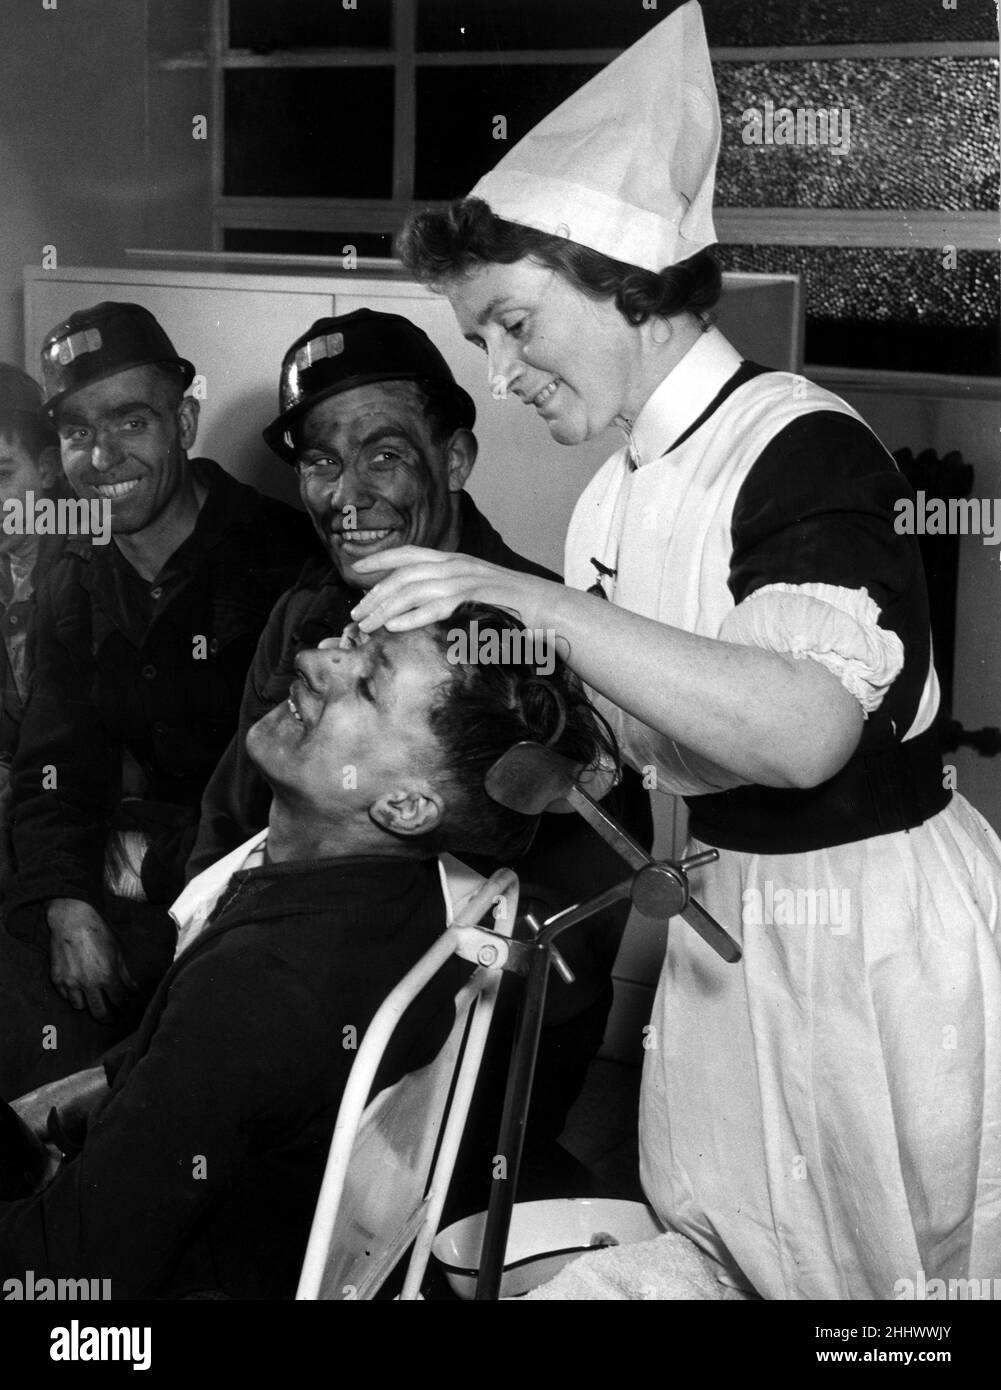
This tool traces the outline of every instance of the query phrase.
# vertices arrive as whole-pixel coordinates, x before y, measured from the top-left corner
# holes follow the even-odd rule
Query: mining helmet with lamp
[[[178,355],[165,331],[151,312],[138,304],[107,301],[88,309],[76,311],[47,334],[42,346],[41,361],[45,390],[44,410],[51,417],[59,403],[71,393],[123,371],[146,365],[155,365],[177,369],[185,391],[194,379],[195,370],[192,364]]]
[[[426,333],[403,316],[362,308],[340,316],[319,319],[290,346],[283,359],[279,387],[279,416],[262,432],[267,445],[290,465],[297,461],[293,427],[317,402],[357,387],[384,381],[414,381],[451,396],[455,407],[456,428],[473,428],[476,407],[467,392],[457,384],[449,366]]]

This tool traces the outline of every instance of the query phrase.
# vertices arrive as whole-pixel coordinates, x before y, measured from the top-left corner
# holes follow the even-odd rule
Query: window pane
[[[224,193],[233,196],[390,198],[392,189],[393,110],[394,70],[380,67],[355,69],[228,70],[225,75]]]
[[[998,206],[997,108],[998,62],[994,58],[935,57],[717,63],[715,71],[723,125],[723,140],[716,184],[717,207],[802,207],[991,210]],[[795,143],[778,143],[794,133],[794,119],[778,116],[782,110],[800,114]]]
[[[995,253],[958,251],[955,268],[946,268],[940,250],[920,249],[723,245],[716,252],[725,270],[760,272],[798,272],[803,276],[806,301],[805,359],[808,363],[901,371],[923,371],[981,376],[1001,374],[998,334],[999,268]]]
[[[338,271],[344,268],[341,263],[347,247],[354,247],[357,257],[392,257],[392,237],[389,233],[306,231],[285,229],[227,228],[223,234],[224,250],[260,253],[318,255],[328,256],[337,263],[330,268]]]
[[[418,49],[422,51],[465,51],[509,49],[626,48],[680,5],[683,0],[661,0],[656,10],[645,10],[638,0],[509,0],[418,0]]]
[[[347,10],[339,0],[259,0],[230,0],[230,46],[262,52],[294,48],[389,48],[391,43],[391,0],[357,0],[357,8]]]
[[[447,68],[417,68],[417,138],[415,190],[416,198],[449,198],[463,195],[532,127],[601,69],[597,66],[528,66],[509,67]],[[494,131],[501,128],[497,118],[506,120],[506,139],[494,139]]]

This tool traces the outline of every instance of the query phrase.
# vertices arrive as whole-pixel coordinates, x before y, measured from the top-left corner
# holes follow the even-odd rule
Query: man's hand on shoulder
[[[105,1021],[125,1007],[129,994],[136,988],[122,957],[116,940],[101,916],[88,902],[72,899],[52,899],[47,906],[47,917],[50,933],[50,963],[51,977],[56,990],[77,1010],[87,1009],[96,1020]]]

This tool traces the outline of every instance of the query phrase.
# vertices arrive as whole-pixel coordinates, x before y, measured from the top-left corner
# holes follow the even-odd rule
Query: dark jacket
[[[113,543],[99,548],[82,539],[70,541],[38,593],[34,645],[35,684],[26,713],[12,775],[13,842],[16,866],[7,925],[18,935],[33,937],[44,901],[58,897],[82,899],[101,910],[103,861],[107,834],[121,802],[123,754],[129,753],[144,777],[143,798],[161,808],[163,853],[149,855],[143,881],[151,901],[170,901],[181,885],[183,826],[194,822],[204,786],[235,729],[246,671],[270,609],[317,541],[307,517],[237,481],[209,460],[191,463],[208,488],[194,531],[174,553],[152,585],[140,577]]]
[[[111,1094],[90,1125],[82,1150],[38,1197],[0,1205],[0,1280],[32,1270],[37,1277],[108,1278],[113,1299],[181,1297],[190,1292],[219,1290],[234,1298],[292,1298],[339,1103],[359,1041],[378,1005],[444,929],[444,910],[436,863],[361,857],[262,867],[237,873],[206,931],[180,956],[162,981],[112,1082]],[[453,962],[434,979],[405,1016],[375,1085],[378,1089],[432,1059],[452,1023],[451,1001],[466,969]]]
[[[17,592],[4,586],[4,596],[0,601],[0,741],[0,896],[6,894],[13,858],[10,829],[11,767],[18,744],[28,695],[33,677],[30,638],[34,626],[37,591],[49,571],[62,554],[66,543],[65,536],[45,535],[40,538],[28,583]]]
[[[49,572],[62,556],[67,538],[57,535],[40,537],[31,577],[30,591],[19,595],[17,600],[0,600],[0,700],[0,764],[10,765],[17,746],[32,675],[29,637],[34,625],[37,593]]]

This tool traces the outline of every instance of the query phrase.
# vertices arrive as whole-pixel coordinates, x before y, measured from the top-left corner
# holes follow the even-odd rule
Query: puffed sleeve
[[[902,736],[914,719],[929,672],[931,655],[927,593],[917,540],[897,530],[900,500],[914,498],[907,482],[877,438],[859,419],[835,411],[819,410],[798,417],[775,436],[751,468],[736,499],[731,521],[732,551],[728,584],[736,605],[718,632],[722,640],[757,645],[821,663],[857,698],[868,720],[863,743]]]
[[[865,719],[878,708],[904,664],[904,647],[898,635],[879,627],[880,610],[865,588],[856,590],[821,584],[792,585],[775,583],[757,590],[726,617],[719,633],[720,639],[814,660],[832,672],[861,705]]]

